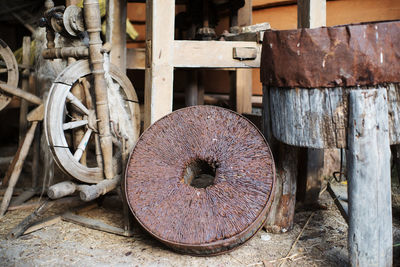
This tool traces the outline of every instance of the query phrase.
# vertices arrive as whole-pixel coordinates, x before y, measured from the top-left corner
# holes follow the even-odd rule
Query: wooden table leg
[[[349,117],[348,150],[347,158],[348,166],[349,222],[348,242],[350,262],[351,266],[392,266],[392,224],[391,201],[390,156],[388,121],[387,94],[385,89],[372,89],[368,90],[351,90],[349,97]]]
[[[276,167],[276,179],[274,193],[274,199],[267,217],[265,225],[265,229],[270,232],[277,233],[285,232],[291,230],[293,226],[294,213],[296,201],[297,178],[298,172],[298,168],[299,148],[297,147],[287,145],[275,139],[272,134],[272,130],[269,92],[269,88],[265,87],[263,89],[263,104],[264,108],[263,113],[263,132],[273,153]]]

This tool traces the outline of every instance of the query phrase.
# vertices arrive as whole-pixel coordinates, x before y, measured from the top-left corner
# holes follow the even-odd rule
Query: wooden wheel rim
[[[3,59],[6,65],[7,71],[7,85],[14,87],[18,87],[18,81],[19,77],[18,66],[17,62],[11,50],[4,41],[0,39],[0,55]],[[3,94],[0,89],[0,110],[4,109],[10,102],[13,98],[9,95]]]
[[[82,165],[79,161],[75,159],[68,146],[62,126],[64,121],[64,111],[67,95],[70,91],[74,83],[80,78],[88,75],[92,73],[90,69],[88,60],[80,60],[69,66],[57,77],[52,86],[49,93],[46,104],[44,124],[45,122],[45,132],[47,141],[56,163],[65,173],[85,183],[97,183],[103,180],[104,176],[102,168],[98,167],[89,167]],[[123,90],[129,100],[133,100],[128,103],[131,113],[132,122],[137,130],[136,136],[138,137],[140,120],[139,106],[136,93],[128,78],[123,74],[119,70],[116,66],[110,65],[110,74],[113,80],[117,82]]]

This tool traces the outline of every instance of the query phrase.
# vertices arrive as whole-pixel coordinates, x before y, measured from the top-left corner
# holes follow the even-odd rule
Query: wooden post
[[[237,69],[236,71],[231,73],[231,83],[233,83],[233,86],[231,86],[231,94],[230,94],[232,106],[239,114],[245,113],[252,114],[252,104],[251,100],[252,94],[252,69]],[[252,24],[252,0],[245,0],[245,6],[238,10],[237,23],[239,25],[230,25],[233,26],[238,26],[240,27],[250,25]]]
[[[296,199],[298,155],[299,149],[295,147],[284,144],[275,139],[272,134],[271,113],[270,105],[269,88],[263,86],[263,132],[274,155],[276,167],[276,181],[274,195],[274,199],[265,224],[265,229],[270,232],[276,233],[285,232],[292,229]]]
[[[27,66],[27,68],[23,70],[22,75],[22,90],[27,91],[28,91],[29,87],[29,78],[30,70],[29,72],[30,59],[31,39],[29,36],[25,36],[24,38],[23,36],[23,53],[22,62],[24,66]],[[27,129],[27,123],[28,103],[25,99],[21,99],[20,105],[19,128],[19,139],[20,143],[22,141]]]
[[[175,0],[150,0],[146,2],[146,58],[145,81],[145,116],[144,127],[146,128],[165,115],[172,112],[173,96],[173,67],[172,63],[173,59],[174,35],[175,5]]]
[[[348,242],[351,266],[392,266],[392,228],[391,195],[390,158],[388,111],[387,106],[387,93],[385,89],[370,89],[368,90],[351,90],[349,97],[349,123],[347,161],[348,165],[349,224]]]
[[[322,171],[324,167],[324,149],[312,149],[302,148],[300,154],[306,155],[306,160],[301,161],[300,169],[306,170],[300,174],[299,181],[299,188],[305,189],[300,193],[301,199],[305,204],[315,204],[318,200],[322,182]],[[326,0],[298,0],[298,28],[314,28],[324,26],[326,26]]]
[[[110,62],[115,65],[118,66],[123,73],[126,73],[126,29],[127,7],[127,0],[108,0],[107,13],[107,30],[106,39],[112,46],[110,53]]]

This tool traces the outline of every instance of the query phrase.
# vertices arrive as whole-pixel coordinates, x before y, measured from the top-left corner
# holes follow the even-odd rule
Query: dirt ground
[[[219,266],[250,266],[279,266],[283,261],[285,266],[347,266],[347,226],[328,193],[324,192],[321,196],[320,204],[322,208],[317,210],[309,210],[298,208],[295,217],[295,225],[292,231],[282,234],[270,234],[262,230],[249,241],[239,248],[223,255],[211,257],[196,257],[178,254],[172,251],[136,227],[134,237],[124,237],[89,229],[70,223],[62,221],[14,240],[5,240],[6,234],[24,218],[31,213],[34,209],[7,212],[6,216],[0,221],[0,266],[146,266],[150,267],[163,266]],[[88,217],[100,219],[107,223],[117,226],[122,226],[122,213],[117,204],[111,205],[105,201],[103,206],[92,209],[81,214]],[[398,244],[400,240],[400,194],[394,194],[394,243]],[[312,213],[313,215],[292,252],[288,255],[289,250]],[[399,265],[400,248],[395,246],[395,264]],[[65,207],[52,209],[48,216],[65,211]],[[400,191],[399,187],[394,189]]]

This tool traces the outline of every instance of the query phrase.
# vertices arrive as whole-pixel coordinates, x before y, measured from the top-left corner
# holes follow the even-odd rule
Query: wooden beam
[[[173,63],[174,67],[191,68],[260,68],[261,44],[257,44],[256,42],[232,41],[174,41],[173,45],[174,49],[173,58]],[[252,60],[242,60],[242,61],[233,59],[233,49],[235,48],[243,47],[254,48],[258,51],[256,59]],[[210,61],[210,55],[215,55]]]
[[[146,2],[146,16],[147,20],[146,27],[146,55],[145,88],[145,110],[144,127],[146,128],[159,119],[172,111],[173,95],[173,87],[174,53],[176,50],[174,43],[175,0],[150,0]],[[180,57],[184,57],[188,54],[180,54]]]
[[[385,89],[369,89],[367,90],[351,90],[349,96],[349,122],[347,159],[348,169],[349,225],[348,241],[350,261],[351,266],[392,266],[392,233],[391,190],[389,129],[387,102],[387,94]]]
[[[252,93],[252,69],[236,69],[236,90],[235,94],[236,100],[236,111],[240,114],[245,113],[252,114],[252,105],[251,101]],[[238,10],[238,26],[242,27],[243,26],[247,26],[252,24],[252,0],[246,0],[244,7]],[[250,50],[249,48],[245,50]],[[257,50],[255,50],[257,54]]]
[[[107,15],[107,31],[106,38],[107,42],[111,43],[112,47],[110,54],[110,59],[111,63],[119,67],[124,74],[126,70],[126,29],[127,7],[127,0],[108,0]]]
[[[22,76],[21,89],[25,91],[29,91],[29,76],[30,72],[29,69],[31,45],[31,38],[28,36],[24,36],[23,39],[23,44],[22,48],[23,52],[22,61],[23,64],[28,66],[28,68],[24,69],[22,72]],[[19,124],[19,141],[20,143],[23,139],[27,130],[28,123],[27,120],[28,107],[29,103],[25,100],[21,99],[20,107]]]

